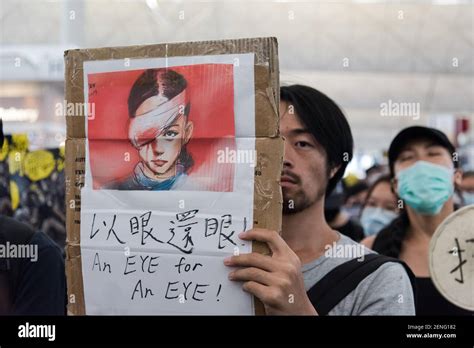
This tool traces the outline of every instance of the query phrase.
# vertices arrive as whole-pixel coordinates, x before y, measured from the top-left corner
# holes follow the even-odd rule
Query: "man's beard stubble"
[[[323,197],[326,191],[319,189],[317,193],[313,196],[308,195],[308,194],[303,188],[302,182],[299,176],[293,173],[285,171],[281,174],[291,177],[294,181],[298,188],[291,190],[295,192],[289,193],[290,189],[282,188],[283,198],[283,215],[289,215],[298,213],[305,210]],[[324,187],[327,185],[321,185]]]

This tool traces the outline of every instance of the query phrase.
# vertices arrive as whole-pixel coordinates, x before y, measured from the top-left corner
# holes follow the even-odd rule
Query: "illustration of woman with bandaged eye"
[[[124,190],[170,190],[182,188],[189,179],[187,172],[193,164],[193,160],[185,147],[193,135],[193,123],[189,119],[190,105],[187,92],[187,82],[182,75],[170,69],[161,68],[159,69],[149,69],[140,75],[131,88],[128,100],[129,123],[128,130],[128,136],[131,143],[138,152],[140,160],[129,177],[117,183],[112,183],[109,188]]]

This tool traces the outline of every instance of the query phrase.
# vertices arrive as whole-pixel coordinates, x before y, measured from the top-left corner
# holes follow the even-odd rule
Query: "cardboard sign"
[[[238,232],[256,227],[280,231],[282,198],[279,183],[283,153],[283,143],[280,137],[278,112],[279,94],[277,43],[275,38],[244,39],[66,51],[65,55],[66,69],[66,100],[64,111],[67,116],[66,167],[68,310],[70,314],[263,314],[262,304],[243,291],[240,284],[228,280],[229,268],[224,266],[223,259],[232,254],[252,252],[270,253],[265,244],[244,242],[237,237]]]

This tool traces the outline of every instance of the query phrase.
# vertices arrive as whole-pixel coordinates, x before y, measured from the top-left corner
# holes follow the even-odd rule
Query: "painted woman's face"
[[[167,125],[159,134],[149,141],[141,145],[138,149],[139,155],[142,161],[145,165],[148,176],[160,179],[165,179],[176,175],[176,163],[183,146],[188,142],[192,135],[193,125],[191,121],[187,121],[187,117],[183,115],[179,115],[174,121]],[[150,98],[140,105],[136,113],[138,118],[142,114],[149,112],[157,104],[152,100],[157,98]]]
[[[146,144],[139,149],[139,154],[142,160],[148,168],[157,176],[163,176],[163,178],[175,175],[175,165],[184,143],[184,136],[186,124],[184,115],[180,117],[168,127],[163,130],[161,134],[152,141]]]

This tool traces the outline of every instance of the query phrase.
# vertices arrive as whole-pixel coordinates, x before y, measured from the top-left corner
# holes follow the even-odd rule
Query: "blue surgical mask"
[[[474,204],[474,192],[463,192],[462,195],[464,201],[464,205],[470,205]]]
[[[362,212],[360,220],[362,226],[364,230],[364,235],[369,236],[374,235],[378,233],[391,222],[396,218],[398,214],[393,211],[378,207],[365,207]]]
[[[405,203],[417,212],[423,215],[435,215],[439,213],[447,200],[452,196],[454,191],[453,178],[453,170],[440,165],[435,164],[425,161],[417,161],[415,164],[399,172],[397,176],[398,184],[398,194]]]

